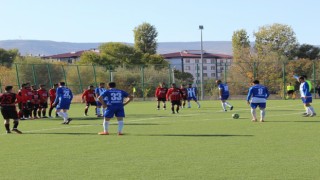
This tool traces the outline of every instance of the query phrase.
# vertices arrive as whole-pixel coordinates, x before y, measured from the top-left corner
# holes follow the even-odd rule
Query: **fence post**
[[[20,85],[19,75],[18,70],[17,64],[15,64],[16,71],[17,81],[19,89],[21,88]]]
[[[49,79],[50,87],[52,87],[53,86],[52,81],[51,73],[50,68],[50,64],[47,64],[47,68]]]
[[[170,85],[172,82],[171,69],[171,65],[169,63],[168,68],[169,82]]]
[[[285,66],[285,62],[283,62],[282,68],[283,82],[283,99],[287,100],[286,99],[286,76],[285,78],[286,71]]]
[[[313,90],[314,98],[316,98],[316,93],[317,95],[316,90],[316,76],[315,65],[315,61],[312,61],[313,69]]]
[[[80,92],[83,92],[83,87],[80,74],[79,70],[79,66],[77,64],[77,69],[78,77],[80,85]]]
[[[225,62],[224,67],[224,83],[227,83],[227,64]]]
[[[113,82],[113,72],[111,71],[113,71],[111,67],[111,65],[109,65],[109,82]]]
[[[145,100],[145,86],[144,82],[145,84],[144,80],[145,82],[144,77],[144,65],[142,65],[141,70],[141,80],[142,90],[143,94],[142,92],[143,98],[144,102]]]
[[[32,64],[32,69],[33,75],[34,85],[36,85],[37,84],[35,72],[34,64]]]
[[[65,83],[67,86],[66,73],[64,67],[64,65],[61,65],[63,72]]]
[[[97,87],[98,86],[97,82],[96,73],[95,65],[93,63],[92,67],[93,67],[94,76],[95,86]]]

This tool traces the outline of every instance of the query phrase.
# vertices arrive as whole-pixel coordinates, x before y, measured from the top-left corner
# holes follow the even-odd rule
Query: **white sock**
[[[64,118],[64,113],[60,111],[56,113],[59,115],[57,116]]]
[[[67,122],[68,118],[68,113],[67,112],[63,112],[63,117],[65,122]]]
[[[309,108],[307,107],[305,107],[306,113],[309,114]]]
[[[226,110],[226,106],[224,102],[221,102],[222,107],[224,111]]]
[[[104,132],[108,132],[109,121],[104,120],[103,124]]]
[[[189,101],[188,103],[188,107],[191,107],[191,103]]]
[[[197,103],[200,108],[200,104],[197,100],[196,104]]]
[[[232,107],[232,105],[227,102],[225,102],[225,105],[229,106],[227,107]]]
[[[260,112],[261,121],[262,120],[266,119],[265,118],[265,109],[261,109]]]
[[[258,119],[256,117],[256,109],[251,109],[251,113],[254,120]]]
[[[96,111],[97,115],[101,115],[100,110],[102,108],[96,108]]]
[[[311,106],[309,106],[308,109],[310,110],[311,114],[314,114],[315,112],[313,107]]]
[[[118,120],[118,132],[121,133],[122,133],[123,128],[124,124],[123,120]]]

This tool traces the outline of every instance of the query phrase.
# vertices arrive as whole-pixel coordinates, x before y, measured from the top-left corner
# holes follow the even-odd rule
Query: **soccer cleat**
[[[231,105],[230,110],[233,110],[233,106],[232,107]]]
[[[47,118],[51,119],[54,117],[50,116]]]
[[[178,109],[176,112],[177,113],[179,113]]]
[[[20,130],[16,129],[12,129],[12,131],[17,133],[18,134],[22,134],[22,132]]]
[[[257,122],[257,119],[253,119],[250,121],[254,122]]]
[[[118,136],[121,136],[125,134],[121,132],[118,132]]]
[[[68,122],[62,122],[64,123],[60,123],[62,124],[66,124]]]
[[[66,123],[64,124],[68,124],[73,120],[70,118],[68,118]]]
[[[6,134],[10,134],[11,132],[12,131],[8,130],[7,129]]]
[[[42,116],[42,118],[49,118],[46,116]],[[51,118],[52,118],[52,117],[51,116]]]
[[[304,112],[306,113],[302,113],[302,115],[308,115],[308,113]]]
[[[84,116],[89,116],[86,114],[84,114]]]
[[[26,118],[20,118],[20,120],[26,120]]]
[[[260,119],[260,122],[264,122],[264,120],[262,119]]]
[[[174,110],[173,112],[172,110],[172,114],[175,114]]]
[[[109,135],[109,133],[107,132],[100,132],[97,134],[102,135]]]

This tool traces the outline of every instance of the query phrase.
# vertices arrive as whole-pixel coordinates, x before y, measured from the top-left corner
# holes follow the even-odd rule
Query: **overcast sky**
[[[297,39],[300,44],[305,43],[315,45],[320,45],[319,24],[320,15],[319,11],[320,1],[314,0],[293,1],[289,0],[192,0],[79,0],[0,0],[0,15],[1,19],[0,34],[0,40],[22,39],[23,40],[47,40],[69,42],[126,42],[133,43],[134,39],[133,34],[133,29],[139,25],[145,22],[155,26],[158,32],[158,42],[179,42],[200,41],[200,34],[199,25],[203,25],[203,41],[231,41],[233,32],[240,29],[245,29],[250,37],[250,40],[254,40],[253,33],[259,30],[259,27],[276,23],[285,24],[290,26],[296,34]]]

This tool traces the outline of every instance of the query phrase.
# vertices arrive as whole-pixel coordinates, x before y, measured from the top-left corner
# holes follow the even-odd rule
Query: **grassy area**
[[[102,120],[94,117],[93,109],[89,110],[90,117],[83,117],[83,104],[73,104],[70,111],[70,116],[74,119],[70,125],[61,125],[62,119],[47,119],[22,121],[19,128],[24,134],[5,134],[2,126],[0,133],[0,146],[1,152],[0,169],[1,179],[135,179],[226,179],[316,179],[320,177],[320,149],[319,136],[320,122],[319,117],[309,117],[305,118],[300,115],[304,110],[300,100],[290,100],[284,101],[272,100],[267,103],[266,123],[252,123],[249,108],[245,101],[234,100],[230,101],[235,107],[232,112],[221,112],[220,101],[203,101],[200,109],[196,108],[196,104],[190,109],[182,109],[180,114],[171,114],[169,110],[156,110],[155,102],[133,102],[126,107],[127,116],[125,120],[124,136],[116,136],[117,127],[116,120],[111,121],[110,136],[100,136],[96,134],[102,130]],[[315,100],[313,104],[320,115],[320,100]],[[232,119],[231,115],[236,112],[240,114],[240,119]]]

